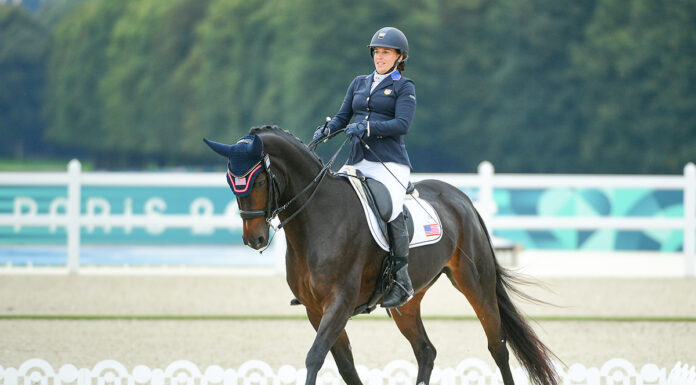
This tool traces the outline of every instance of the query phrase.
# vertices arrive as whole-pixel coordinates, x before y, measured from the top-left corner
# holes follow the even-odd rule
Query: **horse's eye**
[[[259,181],[258,179],[256,183],[257,187],[263,187],[266,183],[265,179],[260,179]]]

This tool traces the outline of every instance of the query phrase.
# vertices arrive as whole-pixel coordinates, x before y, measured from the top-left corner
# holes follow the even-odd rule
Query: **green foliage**
[[[588,119],[580,156],[581,162],[587,164],[603,163],[605,171],[616,172],[626,169],[637,172],[680,172],[685,163],[694,159],[696,144],[696,9],[691,1],[673,1],[668,4],[655,0],[632,0],[618,4],[608,0],[598,1],[593,19],[586,29],[586,44],[574,48],[576,71],[583,79],[583,97],[581,101]]]
[[[667,3],[656,0],[592,0],[583,2],[550,0],[387,0],[379,2],[338,0],[333,2],[314,0],[58,0],[53,8],[43,6],[38,15],[48,27],[55,25],[47,69],[45,138],[59,146],[89,151],[101,167],[137,166],[154,162],[164,165],[216,162],[201,143],[202,136],[231,143],[257,125],[276,124],[308,139],[314,127],[338,110],[352,77],[373,71],[366,43],[380,26],[398,26],[408,36],[411,48],[406,74],[416,82],[418,109],[407,142],[416,171],[473,171],[481,160],[490,160],[500,172],[614,172],[679,173],[686,162],[693,160],[696,136],[696,8],[689,0],[677,0]]]
[[[37,18],[48,28],[51,29],[55,27],[63,18],[68,17],[69,14],[81,5],[92,0],[43,0],[39,8],[36,13]]]
[[[0,154],[22,158],[31,147],[38,145],[36,138],[40,136],[44,124],[37,112],[43,102],[45,56],[49,38],[48,31],[25,11],[18,6],[0,6],[0,138]]]
[[[184,131],[182,123],[184,117],[180,108],[185,105],[190,91],[187,84],[175,81],[180,64],[188,57],[195,40],[195,26],[205,13],[207,1],[169,0],[133,1],[128,3],[123,15],[114,26],[110,42],[106,51],[108,66],[100,83],[100,92],[104,102],[104,126],[106,130],[104,140],[113,151],[145,158],[162,158],[166,161],[175,161],[188,147],[180,139]]]
[[[111,156],[115,150],[105,139],[109,134],[105,117],[105,102],[100,91],[100,83],[109,64],[106,49],[111,39],[113,26],[122,14],[128,3],[124,1],[89,2],[76,10],[56,26],[54,40],[48,65],[48,78],[46,112],[48,126],[45,135],[46,139],[63,146],[79,148],[101,154],[98,158],[102,162]]]

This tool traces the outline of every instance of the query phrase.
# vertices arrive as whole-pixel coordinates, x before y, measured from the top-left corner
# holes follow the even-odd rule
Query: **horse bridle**
[[[268,196],[267,195],[266,209],[248,210],[243,210],[240,208],[239,212],[242,219],[247,220],[263,217],[270,226],[277,230],[282,228],[291,220],[304,209],[313,198],[317,191],[319,186],[328,172],[337,156],[348,141],[349,138],[346,139],[326,164],[322,168],[314,178],[298,193],[287,202],[279,207],[278,200],[280,193],[280,189],[278,179],[271,169],[271,162],[269,154],[265,153],[262,162],[265,171],[269,179]],[[272,225],[271,220],[288,208],[289,205],[309,190],[314,185],[314,189],[306,201],[293,213],[284,220],[276,227]]]
[[[246,220],[264,217],[268,222],[270,218],[274,217],[267,214],[272,212],[272,205],[274,201],[277,208],[277,201],[279,193],[279,185],[276,177],[271,170],[270,165],[271,164],[269,155],[266,153],[260,163],[262,163],[265,171],[269,179],[269,185],[266,209],[252,210],[245,210],[239,209],[239,213],[242,219]],[[228,162],[228,172],[230,168],[230,164]],[[258,164],[258,163],[252,167],[253,170]]]

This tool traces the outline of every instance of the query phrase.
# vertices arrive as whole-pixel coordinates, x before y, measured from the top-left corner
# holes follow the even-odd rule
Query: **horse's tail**
[[[493,254],[496,271],[496,293],[502,327],[508,343],[520,363],[525,367],[532,384],[539,385],[558,385],[558,374],[553,366],[552,357],[558,358],[548,347],[544,345],[511,300],[508,291],[530,302],[545,303],[521,291],[512,284],[528,284],[532,282],[523,278],[512,276],[509,271],[498,264],[488,232],[482,218],[477,212],[479,221],[486,235]]]

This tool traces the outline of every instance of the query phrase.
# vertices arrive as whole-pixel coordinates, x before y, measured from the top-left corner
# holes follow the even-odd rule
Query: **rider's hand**
[[[328,136],[324,134],[325,126],[326,125],[319,125],[313,135],[312,141],[316,142],[316,141],[320,140],[326,136]],[[326,128],[327,130],[328,132],[328,128]]]
[[[356,137],[363,138],[367,130],[367,126],[365,122],[366,121],[360,121],[362,122],[352,123],[347,126],[345,130],[345,134],[350,138]]]

